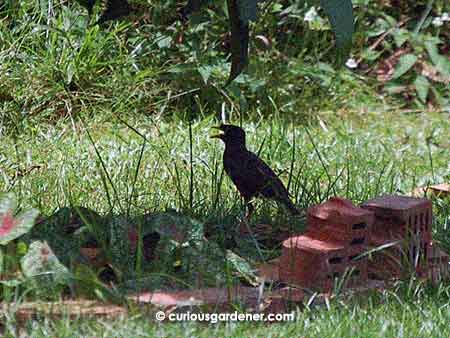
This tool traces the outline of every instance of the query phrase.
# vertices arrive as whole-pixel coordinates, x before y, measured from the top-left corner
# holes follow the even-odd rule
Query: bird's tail
[[[282,201],[291,214],[292,215],[300,215],[301,213],[301,212],[292,202],[289,198],[287,198]]]

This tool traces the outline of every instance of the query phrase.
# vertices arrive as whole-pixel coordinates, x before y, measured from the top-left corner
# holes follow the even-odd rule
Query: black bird
[[[109,20],[115,20],[121,17],[129,15],[132,9],[127,0],[105,0],[101,2],[105,4],[100,17],[96,24],[102,24]],[[92,16],[94,7],[99,0],[76,0],[79,4],[87,9],[89,16]]]
[[[283,204],[293,215],[298,215],[299,211],[290,200],[288,192],[282,182],[268,165],[255,154],[246,148],[246,136],[243,128],[228,124],[222,124],[218,127],[212,127],[222,131],[221,134],[210,136],[213,138],[220,138],[225,144],[225,150],[223,156],[223,162],[225,171],[231,179],[244,199],[247,207],[247,219],[255,209],[251,203],[251,199],[260,195]]]
[[[93,13],[93,9],[96,2],[96,0],[77,0],[77,1],[79,4],[87,9],[89,17],[90,15],[91,17]]]

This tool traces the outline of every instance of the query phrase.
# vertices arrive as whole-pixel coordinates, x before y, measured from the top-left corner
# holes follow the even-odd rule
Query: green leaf
[[[257,281],[257,277],[255,273],[255,269],[249,264],[249,262],[232,251],[227,249],[226,256],[227,260],[230,264],[235,274],[239,276],[244,278],[245,280],[251,284],[255,284]]]
[[[200,66],[198,67],[198,71],[200,74],[205,84],[207,84],[208,80],[212,74],[213,68],[212,66],[203,65],[205,66]]]
[[[81,246],[93,236],[101,243],[105,245],[108,234],[101,217],[91,210],[76,206],[73,208],[65,207],[58,210],[55,213],[44,219],[31,230],[24,239],[28,245],[35,240],[46,241],[61,262],[68,265],[72,262],[79,262],[83,261],[80,251]]]
[[[391,79],[393,80],[398,78],[400,77],[410,70],[415,64],[417,60],[417,56],[413,54],[405,54],[400,57],[398,64],[397,64]]]
[[[423,76],[419,76],[415,79],[414,83],[415,89],[420,100],[424,103],[425,103],[427,98],[430,86],[430,84],[428,80]]]
[[[392,94],[399,94],[404,92],[408,90],[408,87],[403,85],[401,85],[394,83],[387,83],[384,87],[384,89],[387,93]]]
[[[367,49],[363,51],[362,54],[363,59],[367,61],[374,61],[378,59],[383,53],[383,51],[378,51]]]
[[[72,62],[68,64],[67,69],[67,84],[70,84],[72,82],[73,78],[74,75],[76,71],[76,67],[73,62]]]
[[[330,22],[332,28],[336,37],[336,45],[341,51],[343,59],[345,59],[349,52],[352,44],[352,37],[354,30],[354,24],[353,9],[351,0],[320,0],[321,7],[323,8]]]
[[[68,270],[58,259],[46,242],[36,241],[30,244],[28,252],[21,260],[21,268],[24,276],[33,280],[36,282],[38,287],[43,288],[47,290],[52,289],[55,285],[67,284],[70,278],[70,274]]]
[[[157,44],[160,49],[168,48],[171,46],[173,38],[170,36],[163,35],[158,33],[156,39],[157,37]]]
[[[409,39],[409,31],[405,29],[398,29],[393,32],[394,41],[398,49],[399,48]]]
[[[17,202],[14,194],[10,193],[5,195],[0,200],[0,245],[5,245],[9,242],[21,236],[29,231],[33,227],[35,219],[39,213],[36,209],[32,209],[28,210],[17,216],[14,215],[15,209],[17,205]]]
[[[225,87],[235,79],[243,70],[247,66],[248,62],[249,27],[248,24],[240,20],[237,0],[227,0],[229,18],[231,29],[231,59],[232,63],[229,77],[225,85]]]
[[[440,54],[439,53],[436,43],[432,41],[429,41],[425,42],[425,47],[431,59],[431,60],[435,66],[439,71],[439,72],[445,76],[450,77],[450,60],[444,56]]]

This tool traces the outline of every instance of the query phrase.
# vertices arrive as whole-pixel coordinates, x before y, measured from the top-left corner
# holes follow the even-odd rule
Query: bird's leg
[[[251,199],[249,198],[244,197],[244,202],[246,211],[244,217],[240,219],[240,223],[238,228],[238,232],[242,235],[243,234],[247,234],[251,232],[250,230],[249,223],[250,218],[254,210],[254,207],[251,202]]]
[[[244,218],[245,221],[248,222],[254,211],[254,207],[252,202],[251,199],[247,198],[245,198],[244,201],[245,201],[246,209],[246,214]]]

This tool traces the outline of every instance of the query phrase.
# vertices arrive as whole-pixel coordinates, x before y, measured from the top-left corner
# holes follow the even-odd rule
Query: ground
[[[47,215],[63,205],[82,205],[103,214],[110,211],[138,215],[146,212],[176,209],[203,222],[219,233],[230,231],[243,215],[243,206],[229,178],[221,178],[222,166],[221,161],[222,145],[207,138],[212,122],[209,118],[192,122],[192,162],[190,158],[189,126],[182,121],[156,122],[151,119],[128,118],[127,124],[137,130],[147,141],[119,120],[103,121],[99,118],[88,123],[60,123],[55,126],[31,125],[21,135],[5,137],[0,147],[3,163],[0,190],[14,191],[20,198],[22,207],[34,206]],[[256,151],[274,167],[288,186],[295,202],[304,207],[320,202],[333,195],[343,196],[357,202],[389,192],[408,193],[416,187],[448,180],[449,164],[448,154],[450,125],[447,113],[407,114],[393,111],[379,113],[339,112],[317,114],[317,123],[308,124],[288,122],[276,116],[270,120],[250,121],[243,124],[248,133],[249,147]],[[448,331],[450,287],[447,283],[434,287],[412,280],[401,283],[392,290],[358,299],[332,301],[329,307],[307,309],[297,313],[296,322],[270,325],[250,323],[234,323],[215,325],[189,323],[159,324],[138,313],[123,324],[112,322],[81,321],[76,329],[80,334],[95,335],[121,332],[127,336],[183,335],[188,331],[197,336],[209,336],[212,331],[226,336],[271,335],[316,337],[419,336],[447,337]],[[449,251],[448,224],[450,209],[448,201],[434,200],[435,221],[432,235]],[[266,223],[283,226],[291,219],[273,204],[260,201],[250,224]],[[34,338],[49,332],[65,337],[74,327],[72,322],[62,320],[31,323],[26,329]],[[252,248],[251,242],[238,248],[239,254],[255,261],[264,261],[277,255],[278,249],[262,247],[262,257]],[[6,333],[12,334],[13,322],[6,321]],[[16,175],[17,171],[26,172],[21,176]]]

